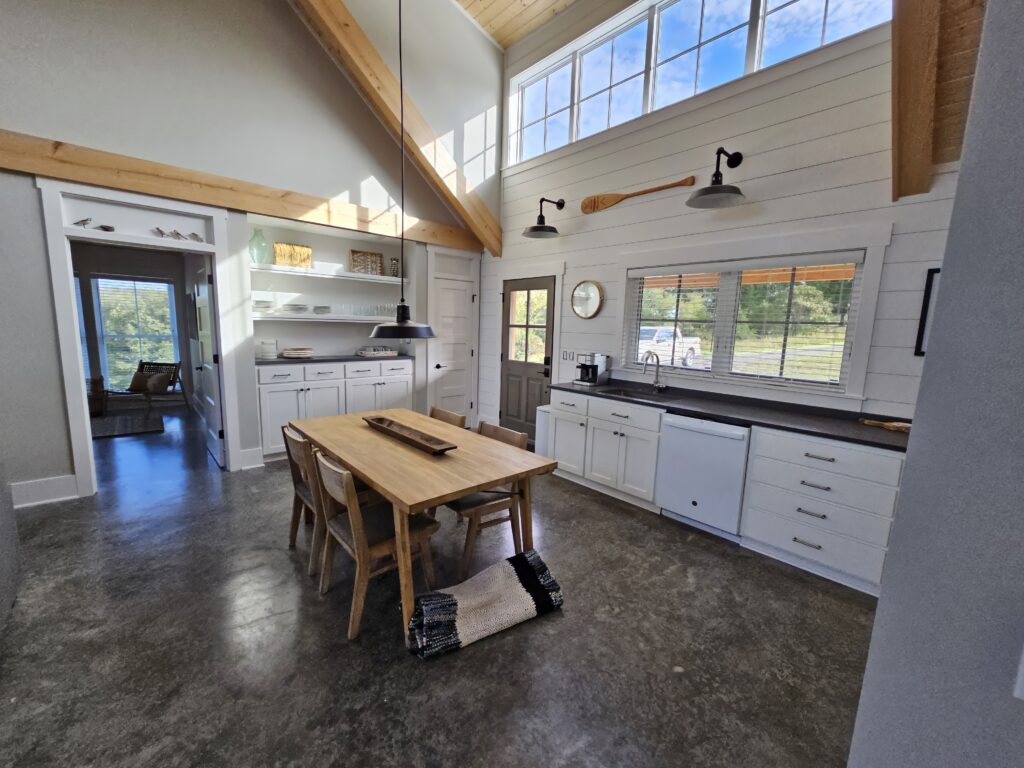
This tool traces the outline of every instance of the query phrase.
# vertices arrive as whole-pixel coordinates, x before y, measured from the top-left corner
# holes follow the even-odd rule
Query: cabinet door
[[[405,377],[388,377],[381,380],[377,395],[378,408],[382,409],[395,408],[409,408],[411,404],[411,378]]]
[[[281,428],[290,421],[303,418],[305,414],[305,387],[296,384],[260,386],[260,399],[261,431],[263,450],[265,454],[283,452],[285,448]]]
[[[616,424],[596,419],[588,419],[585,459],[585,478],[613,487],[618,486],[620,454],[625,438],[620,437],[622,429]]]
[[[341,380],[336,382],[311,384],[306,388],[305,413],[305,418],[312,418],[324,416],[331,416],[345,413],[345,384]]]
[[[626,427],[618,427],[618,431],[626,437],[619,438],[622,444],[619,475],[617,487],[624,492],[649,501],[653,499],[657,461],[659,434],[645,430]]]
[[[380,379],[366,378],[346,381],[346,413],[352,413],[377,410],[377,392]]]
[[[587,426],[585,418],[557,415],[552,412],[550,423],[551,457],[558,461],[560,470],[579,475],[584,473],[587,437]],[[548,451],[547,447],[538,448],[542,453]]]

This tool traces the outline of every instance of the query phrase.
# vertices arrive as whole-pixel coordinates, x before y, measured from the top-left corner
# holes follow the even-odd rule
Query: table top
[[[470,493],[553,471],[558,466],[556,461],[449,424],[405,408],[398,408],[293,421],[291,425],[314,444],[401,509],[411,513],[437,506]],[[363,419],[368,416],[383,416],[453,443],[459,447],[441,455],[431,455],[374,430]]]

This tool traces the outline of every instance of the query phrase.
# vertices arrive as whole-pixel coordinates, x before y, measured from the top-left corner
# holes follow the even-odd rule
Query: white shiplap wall
[[[606,132],[504,171],[502,221],[505,234],[503,259],[484,257],[482,276],[480,389],[480,418],[497,418],[499,396],[500,294],[504,278],[562,272],[554,380],[568,380],[574,376],[574,363],[560,360],[562,350],[605,352],[617,363],[621,357],[627,268],[643,261],[637,252],[876,222],[892,223],[893,238],[886,252],[864,390],[864,400],[772,391],[703,381],[692,376],[678,378],[673,384],[805,402],[900,417],[912,417],[923,359],[912,355],[926,270],[941,263],[957,177],[955,166],[941,168],[931,192],[891,203],[890,29],[884,25]],[[641,189],[695,173],[700,186],[708,182],[716,146],[744,152],[744,165],[726,174],[726,181],[741,185],[748,199],[746,205],[722,211],[701,211],[685,207],[686,189],[632,199],[602,213],[585,216],[578,211],[582,198],[595,193]],[[575,317],[567,300],[571,287],[584,278],[602,282],[608,299],[599,317],[586,322]],[[555,240],[528,240],[519,234],[535,217],[538,197],[566,198],[566,210],[547,216],[562,234]],[[636,377],[630,371],[616,371],[616,378]]]

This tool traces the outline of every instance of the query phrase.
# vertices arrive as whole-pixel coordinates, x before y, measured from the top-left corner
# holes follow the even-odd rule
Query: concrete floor
[[[565,592],[565,609],[429,663],[408,656],[401,641],[397,578],[393,573],[371,584],[360,640],[344,639],[353,568],[339,556],[335,589],[322,599],[304,571],[310,528],[303,528],[296,551],[285,547],[291,491],[284,463],[233,475],[216,471],[192,421],[169,409],[165,434],[96,442],[102,492],[92,499],[28,509],[20,516],[25,578],[11,624],[0,640],[0,765],[191,766],[335,765],[356,766],[768,766],[820,768],[845,765],[874,611],[874,600],[554,477],[536,483],[535,543]],[[465,530],[445,510],[433,551],[442,582],[453,580]],[[510,535],[501,528],[483,532],[476,567],[512,553]]]

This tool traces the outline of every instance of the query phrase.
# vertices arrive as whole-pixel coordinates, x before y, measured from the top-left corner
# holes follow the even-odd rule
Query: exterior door
[[[503,303],[500,425],[529,434],[531,442],[535,436],[536,408],[549,402],[550,397],[549,386],[553,340],[554,298],[555,279],[554,276],[504,281]]]
[[[193,400],[204,425],[208,450],[220,466],[224,467],[224,447],[222,435],[222,420],[219,363],[219,355],[217,350],[216,307],[210,258],[206,256],[195,259],[190,281],[194,300],[196,341],[193,351],[193,385],[195,392]]]
[[[472,381],[473,331],[475,327],[475,290],[473,281],[443,278],[436,278],[434,282],[434,297],[430,321],[437,337],[428,341],[428,375],[432,391],[432,405],[467,416],[472,410]]]

